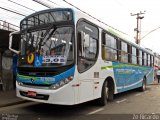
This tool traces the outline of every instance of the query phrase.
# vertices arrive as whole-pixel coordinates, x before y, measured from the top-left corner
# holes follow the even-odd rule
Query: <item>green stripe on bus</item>
[[[138,68],[146,70],[147,68],[140,66],[129,64],[118,64],[120,65],[109,66],[105,66],[101,67],[101,71],[102,70],[109,68],[118,68],[127,67],[131,67]]]
[[[29,79],[34,78],[34,80],[38,80],[38,78],[34,77],[21,75],[17,74],[18,77],[23,77],[25,79]]]

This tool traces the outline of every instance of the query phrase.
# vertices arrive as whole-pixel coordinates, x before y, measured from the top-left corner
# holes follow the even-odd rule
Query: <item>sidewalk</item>
[[[0,91],[0,107],[7,107],[7,106],[19,104],[27,102],[26,100],[21,99],[17,97],[16,96],[16,91],[14,90],[10,91]]]
[[[154,80],[152,84],[150,85],[158,85],[158,80]]]

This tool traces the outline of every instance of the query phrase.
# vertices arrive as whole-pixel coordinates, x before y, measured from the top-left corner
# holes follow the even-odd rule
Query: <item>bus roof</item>
[[[139,49],[143,50],[144,51],[153,55],[153,52],[136,44],[131,41],[131,40],[135,40],[128,35],[116,29],[111,26],[110,26],[103,22],[88,14],[76,9],[72,8],[54,8],[52,9],[48,9],[37,12],[34,13],[26,17],[22,20],[21,21],[21,22],[24,21],[24,20],[36,15],[49,12],[54,11],[60,11],[64,10],[68,11],[72,11],[74,15],[73,14],[73,18],[75,22],[82,18],[82,19],[86,19],[86,20],[91,22],[92,23],[96,25],[103,30],[104,30],[119,38],[123,41],[127,42],[127,43],[132,45]]]

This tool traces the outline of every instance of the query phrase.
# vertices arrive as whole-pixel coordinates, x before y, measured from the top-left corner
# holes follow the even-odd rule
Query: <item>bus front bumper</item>
[[[68,84],[64,86],[63,87],[56,90],[52,90],[42,89],[32,88],[21,86],[16,83],[16,91],[17,97],[21,97],[20,98],[32,101],[46,103],[52,104],[67,105],[72,105],[76,104],[75,99],[75,95],[73,87],[70,87],[72,86]]]

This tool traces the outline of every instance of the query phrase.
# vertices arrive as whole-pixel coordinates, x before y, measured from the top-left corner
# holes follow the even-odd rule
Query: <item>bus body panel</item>
[[[117,62],[113,62],[105,61],[105,62],[101,68],[102,70],[101,72],[104,79],[110,76],[114,79],[115,87],[115,94],[118,93],[133,89],[138,88],[142,86],[142,83],[145,76],[147,81],[147,84],[151,84],[153,81],[154,76],[153,72],[153,68],[142,66],[135,65],[126,63]]]
[[[22,98],[25,99],[33,101],[37,101],[46,103],[57,104],[69,105],[78,104],[79,102],[79,90],[77,84],[79,84],[78,81],[78,76],[76,71],[74,70],[77,69],[76,66],[75,66],[65,72],[55,76],[51,77],[42,77],[24,76],[18,75],[17,78],[17,82],[16,86],[17,96]],[[53,83],[53,80],[52,82],[51,78],[54,79],[54,83],[59,81],[60,80],[59,77],[64,79],[68,76],[72,76],[74,77],[72,81],[60,88],[56,90],[50,89],[46,87],[33,86],[25,85],[19,85],[18,82],[24,82],[25,80],[25,83],[31,83],[32,81],[32,79],[34,79],[34,83],[46,83],[46,79],[47,81],[48,82]],[[43,100],[37,99],[33,97],[33,98],[20,94],[20,91],[26,93],[26,95],[29,91],[36,92],[36,94],[48,95],[49,97],[49,99],[47,100]]]
[[[147,84],[148,84],[152,82],[153,80],[153,68],[142,66],[140,66],[132,64],[117,62],[113,62],[113,66],[112,66],[114,70],[115,78],[117,82],[116,81],[117,85],[117,91],[120,92],[126,91],[129,90],[143,86],[142,85],[143,80],[146,76]]]
[[[101,91],[104,80],[104,78],[102,78],[102,76],[100,64],[101,63],[98,59],[97,62],[88,70],[82,73],[79,73],[78,77],[79,79],[80,85],[79,89],[80,103],[95,99],[100,97],[101,95]]]

